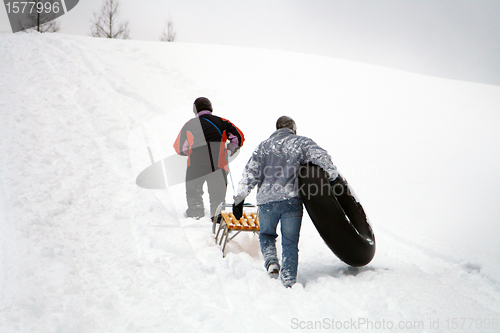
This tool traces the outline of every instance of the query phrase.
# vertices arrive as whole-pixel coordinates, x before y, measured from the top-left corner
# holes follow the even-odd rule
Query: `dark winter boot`
[[[186,212],[186,217],[189,218],[199,219],[205,216],[204,211],[204,207],[199,205],[195,205],[197,206],[192,206],[187,209]]]
[[[280,268],[279,264],[276,263],[272,263],[267,267],[267,271],[270,277],[274,279],[277,279],[279,275],[280,269]]]
[[[204,208],[203,199],[202,200],[203,191],[199,188],[189,186],[187,187],[186,196],[188,208],[186,211],[186,215],[188,218],[192,218],[199,219],[205,216]],[[191,183],[187,185],[192,185]]]

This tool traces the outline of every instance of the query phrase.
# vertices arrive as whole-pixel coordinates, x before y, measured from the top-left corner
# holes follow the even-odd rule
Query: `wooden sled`
[[[222,203],[218,208],[216,212],[216,218],[214,218],[212,230],[215,235],[215,239],[216,243],[222,246],[221,250],[224,258],[225,256],[225,249],[228,242],[229,242],[242,232],[247,232],[260,233],[260,228],[259,221],[257,212],[251,212],[249,208],[255,208],[256,206],[248,204],[244,205],[243,215],[241,219],[237,220],[232,213],[225,210],[228,207],[232,207],[232,205]]]

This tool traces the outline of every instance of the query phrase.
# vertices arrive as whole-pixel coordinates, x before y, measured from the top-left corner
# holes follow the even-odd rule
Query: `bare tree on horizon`
[[[61,29],[59,21],[53,19],[55,15],[51,12],[47,13],[47,12],[43,10],[43,5],[41,11],[37,10],[39,9],[38,3],[42,3],[44,4],[47,2],[53,4],[54,1],[47,1],[43,2],[39,0],[34,0],[35,5],[31,8],[35,11],[26,14],[28,15],[20,17],[19,24],[24,32],[29,32],[36,31],[40,33],[52,33],[57,32]]]
[[[128,21],[118,23],[119,5],[120,5],[119,0],[104,0],[99,13],[94,13],[94,20],[91,27],[91,36],[95,37],[99,37],[119,39],[128,39],[129,37]]]
[[[173,42],[175,41],[176,33],[174,30],[173,25],[173,21],[169,18],[168,22],[164,30],[160,36],[160,41],[169,42]]]

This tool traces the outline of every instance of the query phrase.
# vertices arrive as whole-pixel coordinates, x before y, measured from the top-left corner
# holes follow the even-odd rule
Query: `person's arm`
[[[259,151],[258,147],[253,153],[251,157],[247,163],[244,170],[242,174],[242,178],[238,184],[237,190],[234,199],[238,203],[244,200],[249,194],[254,187],[259,183],[261,175],[261,160]]]
[[[233,155],[243,144],[245,139],[244,136],[243,132],[231,122],[227,119],[221,118],[225,124],[229,142],[227,148],[227,149],[231,151],[231,155]]]
[[[178,155],[187,156],[189,155],[189,149],[193,142],[193,138],[192,134],[188,131],[186,130],[187,122],[180,131],[175,142],[173,146],[175,150]]]
[[[242,178],[238,184],[237,193],[234,197],[233,212],[235,218],[239,220],[241,218],[245,199],[250,193],[253,188],[260,182],[261,172],[261,162],[259,146],[253,153],[250,159],[247,163],[243,172]]]
[[[327,151],[319,146],[312,140],[306,137],[303,143],[304,159],[301,163],[306,164],[310,162],[321,167],[329,176],[329,180],[332,181],[336,179],[339,174],[337,168],[333,163],[330,156]]]

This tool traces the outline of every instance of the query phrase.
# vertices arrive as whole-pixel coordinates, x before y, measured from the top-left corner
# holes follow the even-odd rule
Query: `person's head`
[[[287,128],[293,130],[296,134],[297,127],[295,121],[291,118],[287,116],[282,116],[277,120],[276,125],[276,129],[278,130],[283,128]]]
[[[193,111],[195,115],[202,111],[208,111],[212,112],[213,110],[212,105],[209,99],[205,97],[198,97],[194,102],[193,107]]]

